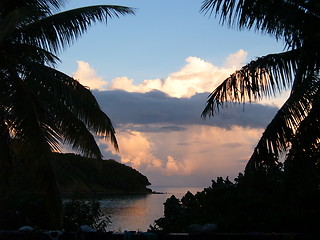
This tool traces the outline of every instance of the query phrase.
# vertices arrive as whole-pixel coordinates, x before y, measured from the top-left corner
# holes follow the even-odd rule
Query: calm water
[[[163,210],[164,212],[163,204],[167,199],[173,195],[180,199],[188,191],[189,191],[195,194],[198,191],[202,191],[203,188],[162,187],[151,187],[152,190],[158,192],[163,192],[164,194],[133,195],[115,195],[101,200],[101,206],[104,212],[109,216],[112,223],[108,226],[107,231],[115,231],[115,232],[128,230],[129,231],[147,231],[149,225],[153,225],[153,221],[163,216]]]

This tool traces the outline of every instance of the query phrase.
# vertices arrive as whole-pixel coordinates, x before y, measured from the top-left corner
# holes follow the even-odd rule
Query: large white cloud
[[[241,49],[227,56],[221,67],[216,66],[212,63],[206,61],[197,57],[188,57],[186,60],[186,65],[176,72],[172,73],[167,77],[163,79],[157,78],[144,80],[140,83],[136,83],[135,80],[126,76],[113,79],[111,83],[109,83],[100,76],[98,76],[94,68],[89,63],[82,61],[77,61],[78,67],[76,71],[71,75],[82,84],[92,89],[103,90],[122,90],[128,92],[145,93],[156,90],[160,91],[172,97],[183,98],[189,98],[198,93],[211,92],[227,77],[233,72],[245,64],[246,60],[247,52]],[[288,96],[289,92],[285,92],[277,98],[263,99],[262,103],[280,107]]]
[[[82,61],[78,61],[78,69],[73,74],[74,77],[80,81],[80,83],[93,89],[105,90],[106,88],[109,90],[123,90],[129,92],[135,92],[144,93],[155,90],[163,92],[173,97],[191,97],[197,93],[210,92],[231,73],[244,63],[247,54],[244,50],[240,50],[235,53],[229,55],[226,59],[223,67],[219,67],[211,63],[197,57],[188,57],[186,60],[186,65],[176,72],[163,79],[158,78],[152,79],[146,79],[139,83],[135,83],[134,80],[127,76],[116,78],[109,84],[96,74],[95,70],[91,67],[89,63]]]
[[[97,76],[97,75],[96,71],[91,67],[89,63],[82,61],[77,61],[78,67],[76,71],[72,74],[73,78],[77,79],[81,84],[92,89],[97,89],[102,90],[106,89],[107,82],[102,79],[104,78]]]
[[[138,92],[143,93],[155,90],[161,91],[173,97],[191,97],[197,93],[210,92],[241,64],[243,63],[247,54],[244,50],[241,50],[227,57],[225,67],[219,67],[209,62],[203,60],[197,57],[189,57],[185,60],[187,64],[178,71],[171,74],[166,79],[151,79],[145,80],[138,84],[134,84],[134,79],[130,79],[127,77],[121,77],[114,79],[107,89],[112,90],[123,90],[129,92]]]
[[[236,52],[229,55],[228,55],[223,64],[224,67],[227,68],[239,69],[240,68],[245,64],[246,58],[248,54],[247,52],[242,49],[241,49]]]

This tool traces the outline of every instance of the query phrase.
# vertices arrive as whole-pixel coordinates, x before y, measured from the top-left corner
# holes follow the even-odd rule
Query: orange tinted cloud
[[[97,75],[96,71],[91,67],[89,63],[82,61],[77,61],[78,67],[76,71],[72,74],[73,78],[77,79],[81,84],[92,89],[98,89],[100,90],[105,89],[107,82],[102,80],[104,79],[103,78],[98,76]]]
[[[223,67],[218,67],[211,63],[197,57],[189,57],[185,60],[187,64],[178,71],[171,74],[166,79],[160,79],[158,78],[145,80],[138,84],[135,84],[133,79],[126,77],[121,77],[113,79],[112,83],[108,87],[109,90],[123,90],[129,92],[136,92],[143,93],[155,90],[162,91],[170,96],[179,98],[184,97],[191,97],[197,93],[210,92],[229,75],[236,70],[236,67],[240,66],[245,60],[247,54],[244,50],[240,50],[235,53],[228,56]]]
[[[194,175],[203,177],[202,181],[205,182],[220,176],[226,176],[235,177],[239,172],[243,172],[245,165],[251,154],[255,145],[262,133],[262,129],[250,129],[239,127],[234,127],[229,130],[217,127],[194,125],[186,126],[186,131],[177,131],[157,133],[149,132],[120,131],[117,135],[120,147],[120,161],[135,168],[145,174],[153,184],[161,184],[160,182],[155,183],[152,181],[154,175],[163,175],[163,184],[168,184],[165,176],[182,176],[190,178]],[[106,151],[110,151],[116,154],[113,149],[107,147]]]

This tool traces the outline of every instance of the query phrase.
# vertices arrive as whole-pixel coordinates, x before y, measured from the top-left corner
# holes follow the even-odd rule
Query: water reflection
[[[104,213],[108,216],[110,216],[111,223],[106,230],[111,231],[147,231],[150,225],[152,225],[155,220],[163,216],[163,204],[171,195],[175,195],[176,197],[180,198],[188,191],[195,193],[204,189],[202,188],[183,188],[154,187],[151,189],[157,192],[163,192],[164,194],[133,195],[113,195],[108,197],[101,200],[101,206]]]

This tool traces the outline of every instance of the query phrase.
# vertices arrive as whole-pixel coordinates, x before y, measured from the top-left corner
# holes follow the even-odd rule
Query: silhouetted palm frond
[[[249,102],[259,100],[264,97],[273,97],[278,93],[291,87],[294,80],[294,72],[296,71],[299,58],[299,50],[292,51],[276,54],[271,54],[252,61],[234,73],[215,89],[210,95],[205,108],[202,114],[203,117],[212,116],[219,112],[219,108],[231,103],[243,103],[249,101]]]
[[[235,72],[213,91],[210,95],[202,115],[211,117],[218,113],[219,109],[231,103],[242,103],[260,100],[261,98],[274,96],[284,90],[291,89],[290,97],[280,109],[265,130],[254,151],[246,167],[247,172],[253,171],[276,164],[274,156],[278,157],[280,153],[285,151],[298,152],[299,144],[294,144],[302,134],[308,134],[302,127],[306,122],[314,125],[317,121],[315,117],[309,119],[309,114],[313,113],[316,106],[318,92],[320,88],[319,74],[320,70],[320,35],[318,29],[320,22],[320,2],[315,0],[308,1],[304,0],[295,1],[275,0],[270,1],[252,0],[204,0],[201,11],[211,15],[220,16],[221,23],[231,26],[236,26],[240,29],[252,29],[273,35],[278,39],[283,38],[287,47],[287,52],[272,54],[256,59]],[[310,149],[318,140],[318,135],[309,145]]]
[[[232,26],[236,26],[240,29],[253,29],[276,36],[276,38],[284,38],[288,47],[297,48],[302,47],[304,40],[304,36],[306,32],[312,33],[309,31],[315,28],[319,22],[320,18],[320,4],[316,1],[295,1],[273,0],[269,1],[253,0],[204,0],[201,9],[201,11],[208,14],[220,15],[220,23]]]
[[[52,152],[61,150],[61,144],[69,144],[77,151],[86,156],[101,158],[101,153],[94,136],[98,135],[110,141],[117,150],[118,146],[112,122],[109,118],[100,108],[91,91],[72,78],[54,69],[55,64],[60,60],[55,54],[71,44],[96,22],[106,22],[111,18],[134,13],[132,8],[110,5],[103,5],[80,8],[59,13],[66,0],[30,0],[26,1],[16,0],[2,0],[0,4],[0,104],[0,192],[5,193],[5,185],[15,167],[14,157],[25,162],[33,172],[34,181],[43,196],[51,216],[51,227],[58,227],[61,220],[61,200],[56,182]]]
[[[79,37],[89,29],[94,23],[103,21],[107,22],[109,18],[120,17],[121,15],[134,14],[133,9],[127,7],[117,6],[108,6],[100,5],[98,6],[85,7],[62,12],[52,15],[46,15],[38,20],[31,23],[20,29],[16,37],[18,41],[38,46],[44,49],[57,52],[67,46],[69,46]]]

